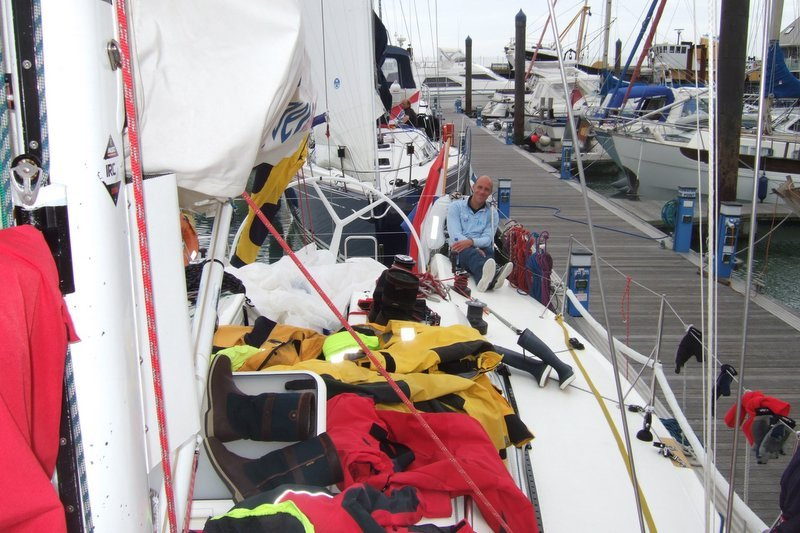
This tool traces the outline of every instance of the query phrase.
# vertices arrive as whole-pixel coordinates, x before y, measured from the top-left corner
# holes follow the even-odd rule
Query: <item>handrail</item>
[[[420,239],[411,221],[398,205],[385,194],[376,188],[347,176],[323,176],[319,175],[312,178],[301,178],[299,182],[310,185],[314,188],[335,226],[329,247],[333,251],[338,254],[344,228],[350,223],[358,219],[364,214],[384,203],[396,210],[409,229],[411,238],[418,244],[418,260],[417,265],[420,273],[425,273],[426,269],[424,250]],[[363,207],[344,218],[340,218],[319,186],[319,182],[325,182],[333,185],[342,184],[361,188],[363,192],[372,194],[378,198],[372,201]]]

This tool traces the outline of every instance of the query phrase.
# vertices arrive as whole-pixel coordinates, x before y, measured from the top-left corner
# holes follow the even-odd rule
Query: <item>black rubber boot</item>
[[[220,440],[210,436],[205,441],[206,451],[213,467],[221,479],[231,491],[237,503],[250,496],[276,487],[283,484],[306,485],[324,487],[343,481],[343,473],[340,461],[332,441],[326,432],[318,436],[269,453],[257,459],[250,459],[239,456],[228,450]]]
[[[548,346],[531,331],[526,328],[522,333],[517,341],[519,346],[532,353],[553,368],[558,375],[560,387],[563,391],[575,378],[572,367],[559,359]]]
[[[264,393],[256,396],[247,395],[237,388],[233,380],[230,359],[223,355],[218,355],[212,363],[209,373],[207,388],[208,408],[206,415],[206,435],[226,442],[242,439],[250,439],[260,441],[294,441],[303,440],[313,436],[316,430],[316,405],[315,394],[308,392]]]
[[[495,345],[495,351],[503,356],[503,362],[511,367],[526,371],[534,377],[540,387],[544,387],[552,369],[547,363],[524,355],[509,349]]]
[[[414,310],[419,289],[419,278],[411,272],[402,269],[390,268],[385,271],[378,280],[373,296],[373,303],[368,318],[370,322],[385,325],[391,320],[414,320]]]

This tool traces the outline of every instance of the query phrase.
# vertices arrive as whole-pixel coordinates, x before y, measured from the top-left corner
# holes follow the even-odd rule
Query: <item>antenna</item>
[[[682,29],[675,29],[675,32],[676,30],[678,36],[677,38],[677,42],[676,44],[680,45],[681,43],[681,38],[680,40],[681,34],[684,30]]]

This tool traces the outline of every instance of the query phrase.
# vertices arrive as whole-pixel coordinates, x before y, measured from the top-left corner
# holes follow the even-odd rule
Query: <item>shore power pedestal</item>
[[[504,131],[504,139],[506,145],[512,145],[513,143],[514,133],[513,120],[505,120]]]
[[[573,152],[573,145],[571,140],[567,139],[563,139],[562,142],[561,161],[560,170],[560,178],[568,180],[572,179],[572,175],[571,168]]]
[[[697,187],[678,187],[677,207],[675,218],[675,228],[673,238],[673,250],[677,252],[689,252],[691,244],[693,224],[694,212],[697,194]]]
[[[717,276],[720,278],[729,278],[735,265],[735,256],[737,247],[738,235],[741,222],[741,215],[742,205],[740,204],[722,202],[720,206],[720,212],[718,226],[717,259],[716,263],[717,269]]]
[[[497,204],[497,208],[502,217],[500,218],[510,219],[511,186],[512,180],[505,178],[498,179]]]
[[[589,309],[590,274],[592,254],[591,252],[578,252],[574,251],[570,253],[567,285],[569,289],[573,292],[577,299],[585,309]],[[567,303],[567,311],[570,316],[577,317],[581,316],[579,311],[568,298]]]

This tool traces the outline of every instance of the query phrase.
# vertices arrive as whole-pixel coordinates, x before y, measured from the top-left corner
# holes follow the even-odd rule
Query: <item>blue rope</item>
[[[45,84],[42,29],[41,9],[40,0],[33,0],[34,30],[34,39],[37,85],[37,89],[39,100],[39,112],[41,136],[42,172],[43,184],[49,183],[49,141],[46,100],[45,95]]]
[[[74,371],[72,362],[71,351],[68,345],[65,370],[65,385],[67,389],[67,407],[69,411],[70,423],[74,436],[73,440],[78,470],[79,483],[86,531],[92,533],[94,530],[88,488],[85,460],[75,384]]]
[[[588,223],[582,220],[570,218],[559,214],[561,209],[553,206],[541,205],[513,205],[510,207],[538,209],[549,209],[553,211],[553,217],[566,221],[586,225],[588,226]],[[595,224],[592,227],[618,233],[648,240],[653,240],[657,241],[667,238],[667,236],[661,237],[652,237],[645,235],[631,232],[617,228]]]
[[[0,229],[11,227],[13,218],[12,211],[11,185],[10,168],[11,164],[10,133],[9,123],[6,86],[4,82],[0,84]],[[6,72],[5,63],[5,58],[2,47],[0,47],[0,72]]]

